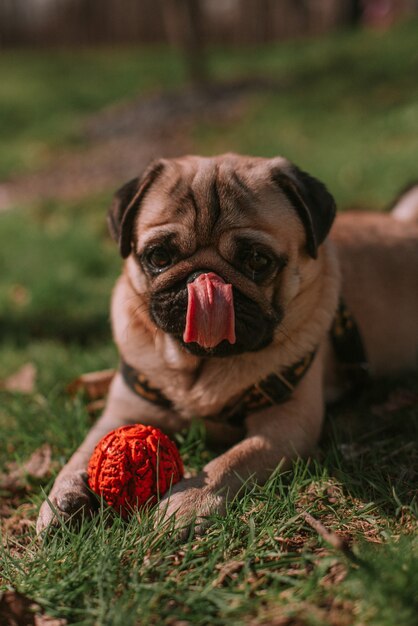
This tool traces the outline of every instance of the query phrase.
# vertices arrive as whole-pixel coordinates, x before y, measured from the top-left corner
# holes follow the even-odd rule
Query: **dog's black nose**
[[[191,283],[195,281],[201,274],[212,272],[212,270],[208,269],[202,269],[194,272],[187,278],[187,283]]]

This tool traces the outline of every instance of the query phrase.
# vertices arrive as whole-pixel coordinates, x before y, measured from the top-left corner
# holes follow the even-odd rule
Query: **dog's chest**
[[[190,384],[190,378],[180,373],[173,373],[167,377],[163,390],[165,395],[170,399],[177,412],[182,416],[188,419],[195,417],[215,416],[221,413],[222,409],[242,393],[243,386],[241,377],[233,372],[221,372],[219,370],[202,374],[194,384]]]

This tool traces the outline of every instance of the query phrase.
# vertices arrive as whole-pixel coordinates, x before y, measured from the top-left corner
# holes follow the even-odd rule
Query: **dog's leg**
[[[86,472],[88,463],[95,446],[102,437],[112,430],[122,425],[138,421],[162,427],[166,430],[176,427],[172,422],[176,418],[133,394],[125,385],[121,378],[118,374],[112,382],[105,410],[102,416],[90,431],[81,445],[72,456],[57,477],[47,500],[41,506],[37,523],[37,533],[41,532],[51,524],[58,525],[59,519],[66,521],[70,519],[75,521],[80,520],[83,516],[92,514],[97,506],[96,502],[87,485],[87,476]]]
[[[207,525],[207,516],[216,513],[224,513],[227,501],[237,494],[244,482],[249,480],[263,484],[279,465],[284,469],[289,467],[294,458],[307,456],[315,446],[319,438],[324,410],[322,375],[322,356],[318,355],[310,370],[294,392],[290,400],[283,404],[254,413],[247,420],[248,437],[209,463],[197,477],[181,481],[172,489],[171,494],[163,498],[159,506],[160,516],[165,520],[175,515],[177,527],[181,536],[186,537],[192,523],[196,523],[195,530],[201,534]]]

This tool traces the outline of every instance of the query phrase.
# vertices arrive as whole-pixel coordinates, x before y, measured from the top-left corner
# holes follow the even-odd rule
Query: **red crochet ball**
[[[119,428],[109,433],[97,444],[88,465],[88,481],[91,489],[126,518],[136,507],[152,504],[183,476],[183,464],[176,446],[165,434],[155,427],[136,424]]]

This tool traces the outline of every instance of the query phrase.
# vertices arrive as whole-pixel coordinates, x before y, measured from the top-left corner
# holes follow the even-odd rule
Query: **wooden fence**
[[[370,3],[365,0],[0,0],[0,46],[34,45],[45,46],[114,43],[149,43],[166,41],[170,33],[164,16],[167,4],[171,4],[174,11],[189,1],[200,5],[202,14],[202,36],[205,41],[224,44],[253,44],[298,36],[324,33],[359,20],[367,4],[389,8],[393,13],[410,12],[417,9],[417,0],[374,0]]]

